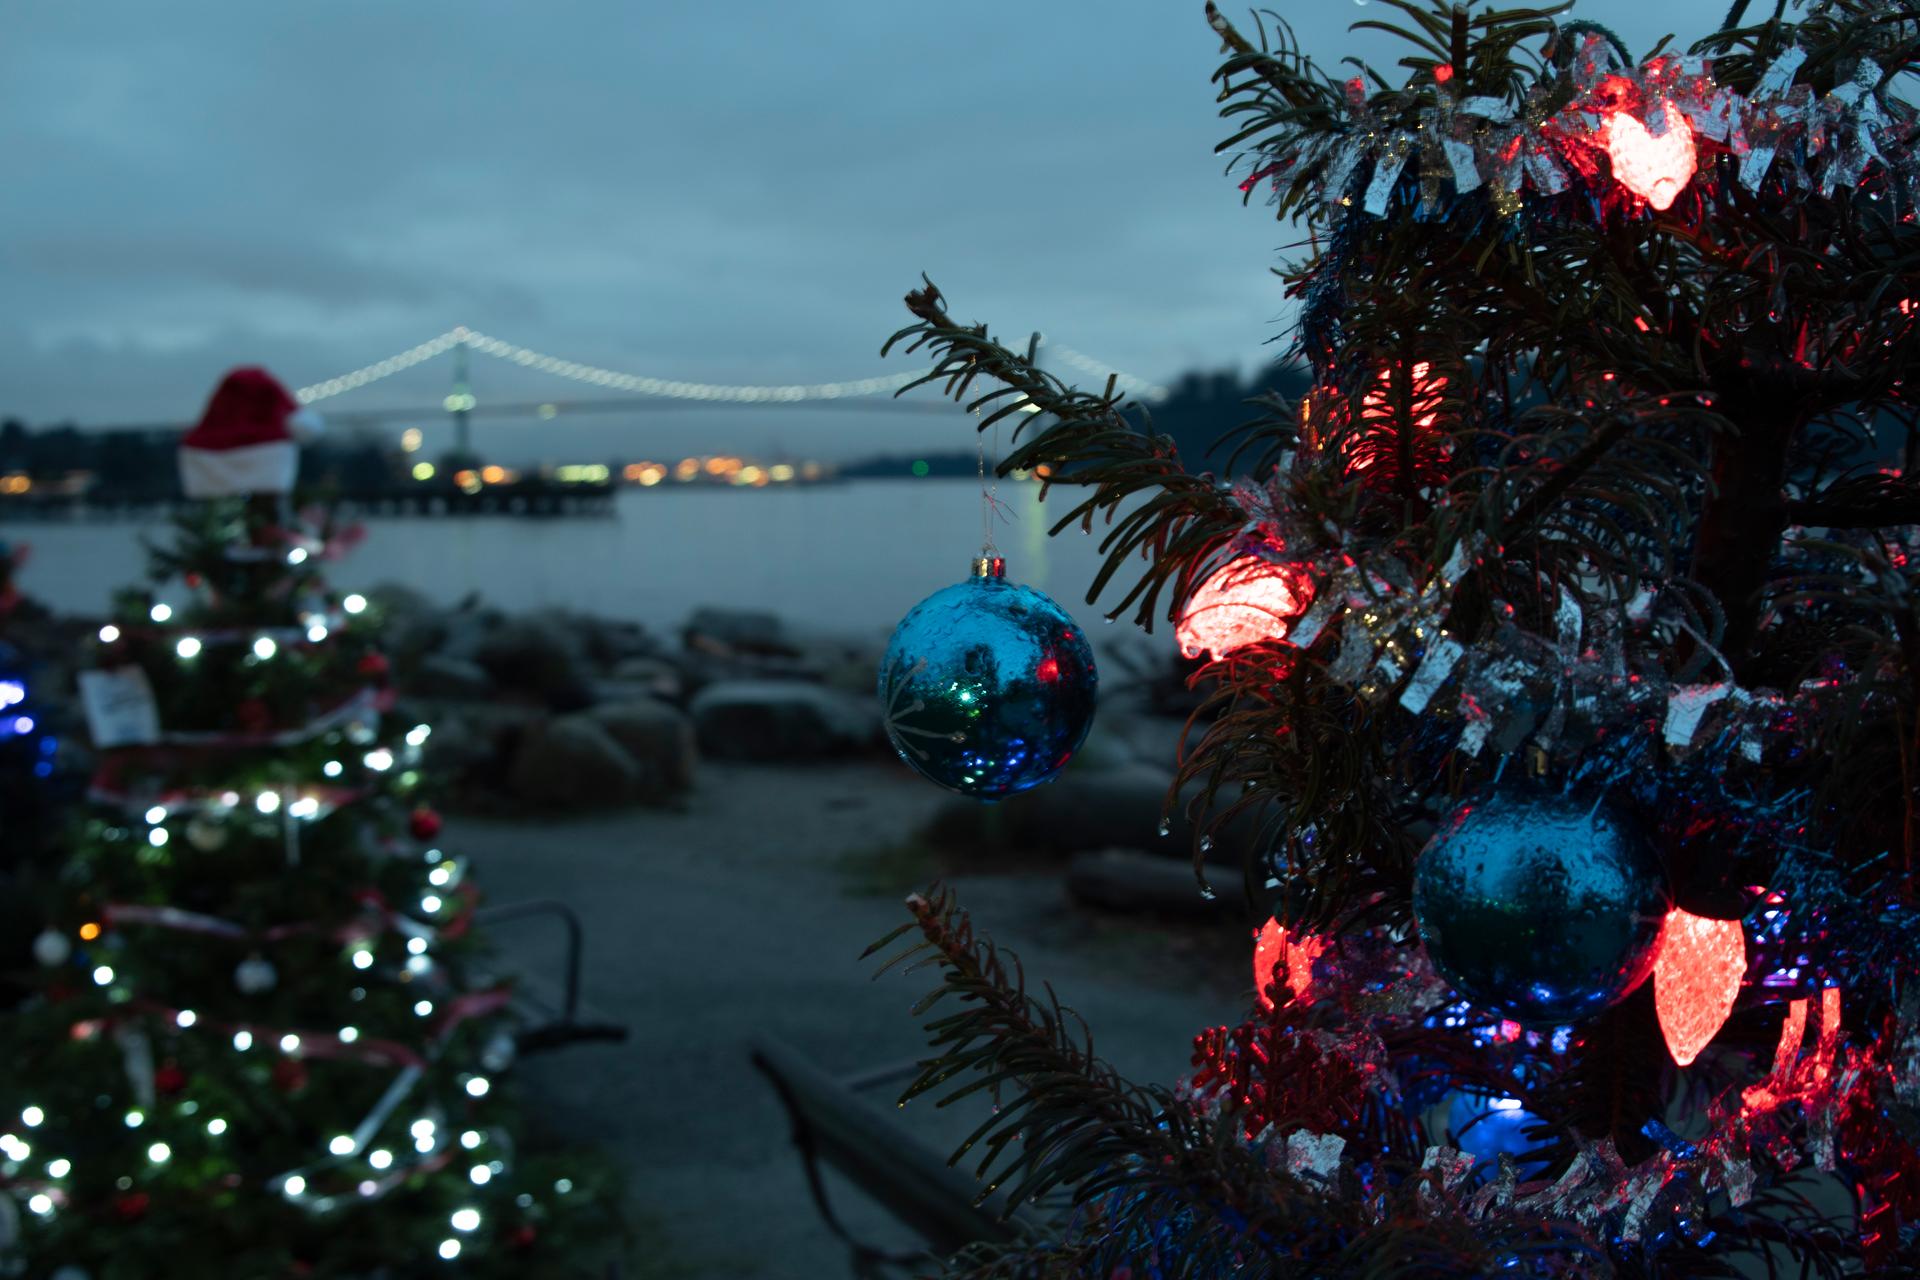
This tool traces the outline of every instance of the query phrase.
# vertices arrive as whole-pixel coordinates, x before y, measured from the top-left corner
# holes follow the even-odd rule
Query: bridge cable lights
[[[602,388],[673,399],[746,403],[787,403],[861,397],[894,392],[925,375],[922,370],[859,379],[813,384],[736,385],[699,383],[620,372],[552,356],[460,326],[371,365],[297,389],[294,396],[306,405],[379,381],[460,346],[520,366]],[[1113,373],[1117,386],[1151,403],[1166,398],[1166,388],[1117,370],[1070,347],[1043,337],[1040,343],[1074,368],[1103,377]]]

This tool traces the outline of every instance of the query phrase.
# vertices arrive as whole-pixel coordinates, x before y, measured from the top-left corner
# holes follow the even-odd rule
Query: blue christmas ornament
[[[943,787],[983,800],[995,800],[1047,782],[1065,766],[1086,737],[1095,711],[1096,672],[1092,651],[1076,622],[1044,593],[1006,581],[1000,557],[980,557],[970,578],[933,594],[914,607],[894,630],[880,667],[878,689],[888,737],[905,763]]]
[[[1541,791],[1514,789],[1463,805],[1431,840],[1414,867],[1413,910],[1423,944],[1439,973],[1464,997],[1524,1024],[1539,1026],[1579,1021],[1623,999],[1649,975],[1670,897],[1666,875],[1656,851],[1641,834],[1608,806]]]
[[[1539,1176],[1546,1163],[1537,1155],[1546,1144],[1527,1136],[1527,1131],[1540,1123],[1540,1118],[1523,1109],[1520,1099],[1509,1097],[1492,1097],[1468,1089],[1451,1092],[1445,1104],[1444,1126],[1449,1141],[1459,1149],[1475,1158],[1476,1168],[1494,1169],[1501,1154],[1513,1157],[1523,1177]]]

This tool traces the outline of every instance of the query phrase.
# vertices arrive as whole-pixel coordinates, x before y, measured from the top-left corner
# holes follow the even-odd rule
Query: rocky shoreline
[[[637,804],[669,804],[694,785],[699,760],[804,762],[879,751],[885,747],[872,695],[873,667],[883,642],[800,635],[773,614],[712,608],[698,610],[675,638],[661,637],[639,624],[559,611],[510,614],[476,601],[439,609],[408,589],[388,586],[368,593],[384,614],[396,685],[435,725],[428,764],[465,805],[482,809],[571,810]]]
[[[445,607],[402,585],[369,588],[398,698],[435,728],[425,751],[438,800],[455,810],[507,817],[684,805],[705,761],[810,766],[834,760],[890,758],[874,695],[874,675],[887,635],[829,634],[797,627],[771,612],[702,607],[670,634],[633,622],[561,610],[510,612],[473,598]],[[1169,646],[1143,645],[1132,660],[1105,663],[1096,725],[1074,762],[1053,783],[992,806],[946,796],[919,832],[877,833],[961,858],[1082,858],[1087,897],[1110,897],[1115,855],[1183,862],[1192,855],[1193,831],[1178,807],[1161,832],[1176,759],[1195,699]],[[41,658],[36,690],[56,702],[72,685],[71,665],[98,622],[39,613],[15,629],[22,647]],[[86,768],[76,716],[63,708],[75,772]],[[1208,860],[1232,864],[1241,841],[1217,840]],[[1189,898],[1190,876],[1170,896]]]

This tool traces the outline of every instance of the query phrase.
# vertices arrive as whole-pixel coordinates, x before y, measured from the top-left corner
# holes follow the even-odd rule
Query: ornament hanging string
[[[990,560],[999,558],[993,534],[993,526],[996,515],[1003,520],[1013,519],[1010,508],[997,497],[999,446],[999,422],[992,424],[994,465],[991,483],[988,476],[986,432],[976,427],[977,469],[981,497],[982,547],[981,555]],[[976,407],[972,412],[976,418],[980,417],[980,410]]]

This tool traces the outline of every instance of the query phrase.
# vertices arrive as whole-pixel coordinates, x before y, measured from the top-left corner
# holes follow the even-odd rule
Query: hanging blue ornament
[[[906,764],[939,785],[981,800],[996,800],[1049,781],[1068,763],[1088,733],[1095,710],[1096,672],[1091,648],[1074,620],[1045,594],[1004,579],[1004,561],[995,555],[977,558],[971,578],[936,592],[914,607],[895,629],[880,665],[878,690],[888,737]]]
[[[1651,972],[1662,922],[1671,904],[1667,878],[1655,849],[1612,808],[1542,791],[1514,788],[1463,805],[1431,840],[1415,864],[1412,908],[1424,947],[1439,973],[1465,998],[1523,1024],[1539,1026],[1578,1021],[1611,1006],[1635,989]]]
[[[1528,1131],[1542,1123],[1539,1117],[1523,1109],[1520,1099],[1465,1089],[1452,1091],[1443,1102],[1444,1111],[1439,1114],[1448,1144],[1475,1158],[1476,1168],[1492,1169],[1503,1154],[1513,1157],[1524,1178],[1538,1176],[1547,1166],[1540,1154],[1547,1142],[1529,1136]]]

